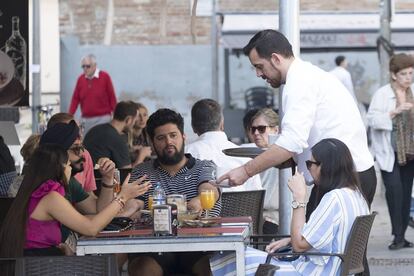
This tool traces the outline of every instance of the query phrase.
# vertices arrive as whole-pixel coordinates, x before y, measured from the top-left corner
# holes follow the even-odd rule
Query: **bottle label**
[[[153,220],[154,226],[154,233],[161,232],[167,233],[171,232],[171,225],[170,212],[169,208],[154,208]]]
[[[166,203],[165,200],[165,199],[157,197],[153,197],[153,203],[154,207],[156,205],[162,205]]]

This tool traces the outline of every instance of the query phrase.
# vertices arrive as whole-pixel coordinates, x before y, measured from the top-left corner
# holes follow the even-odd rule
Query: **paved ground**
[[[372,229],[368,246],[368,252],[367,254],[370,266],[371,275],[375,276],[402,275],[414,275],[414,248],[396,250],[391,252],[388,248],[388,244],[392,241],[390,220],[383,191],[384,191],[382,184],[379,184],[377,188],[377,192],[371,209],[378,212]],[[413,242],[414,240],[414,228],[409,227],[406,234],[406,239]]]

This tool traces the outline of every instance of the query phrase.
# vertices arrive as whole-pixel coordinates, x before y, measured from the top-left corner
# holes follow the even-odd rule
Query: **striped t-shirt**
[[[318,206],[312,214],[309,220],[304,226],[302,230],[302,235],[313,248],[308,252],[337,253],[344,253],[346,242],[351,229],[356,217],[369,214],[369,209],[367,204],[361,193],[357,190],[353,190],[348,188],[335,189],[324,195]],[[340,275],[340,269],[341,261],[338,257],[320,256],[302,256],[292,263],[292,264],[301,275]]]
[[[216,166],[212,161],[195,159],[189,154],[185,154],[188,160],[184,167],[182,167],[173,177],[165,170],[161,167],[157,159],[148,161],[140,164],[132,170],[131,177],[131,181],[134,181],[143,175],[147,175],[147,179],[151,182],[152,186],[146,193],[138,198],[144,201],[146,210],[148,208],[148,197],[153,194],[153,190],[157,182],[159,182],[167,195],[174,194],[182,194],[186,196],[187,202],[198,195],[198,189],[199,185],[210,180],[214,180],[214,171],[216,170]],[[209,215],[214,216],[219,216],[221,211],[221,198],[219,198],[212,210],[210,210]]]

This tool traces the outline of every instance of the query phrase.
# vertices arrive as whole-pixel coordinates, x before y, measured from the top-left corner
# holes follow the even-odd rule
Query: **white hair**
[[[83,56],[81,60],[81,64],[84,60],[89,60],[92,64],[96,64],[96,59],[95,55],[91,54],[89,54],[84,56]]]

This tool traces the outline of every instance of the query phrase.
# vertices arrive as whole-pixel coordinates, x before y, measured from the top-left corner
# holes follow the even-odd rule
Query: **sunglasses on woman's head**
[[[250,130],[253,135],[256,131],[257,129],[261,135],[262,134],[266,132],[267,127],[270,127],[265,125],[264,125],[260,125],[255,127],[253,125],[250,129]]]
[[[305,162],[308,170],[310,170],[310,168],[311,168],[313,164],[317,166],[321,165],[320,164],[320,163],[321,162],[308,160],[306,161]]]

